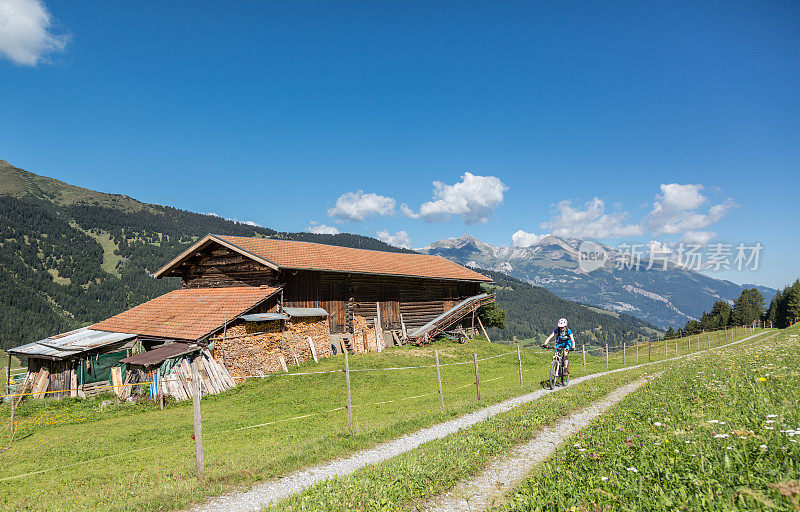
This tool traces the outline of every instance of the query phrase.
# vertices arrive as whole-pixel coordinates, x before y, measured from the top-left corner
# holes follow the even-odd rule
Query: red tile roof
[[[175,290],[91,326],[92,329],[164,338],[190,340],[198,340],[224,326],[225,320],[230,320],[244,313],[281,289],[276,287],[253,287],[204,288]]]
[[[491,282],[491,279],[440,256],[411,253],[397,253],[344,247],[308,242],[232,236],[211,236],[220,239],[245,251],[276,264],[279,268],[390,275],[470,281]]]

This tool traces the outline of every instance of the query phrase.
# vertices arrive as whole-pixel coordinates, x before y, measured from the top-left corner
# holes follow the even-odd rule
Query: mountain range
[[[680,326],[709,310],[715,301],[723,300],[732,304],[744,288],[757,287],[769,302],[777,291],[768,287],[753,285],[739,285],[729,281],[717,279],[668,262],[665,269],[661,262],[650,269],[646,263],[638,267],[613,263],[620,255],[620,250],[596,243],[608,255],[603,265],[592,271],[582,270],[579,259],[582,240],[548,235],[525,247],[499,247],[488,244],[467,235],[456,238],[450,238],[433,243],[418,251],[428,254],[437,254],[467,266],[499,271],[534,285],[543,287],[564,299],[594,306],[618,313],[625,313],[647,321],[663,329]]]
[[[289,233],[160,205],[143,203],[125,195],[110,194],[79,187],[26,171],[0,159],[0,349],[15,346],[98,321],[179,287],[179,282],[176,278],[154,279],[151,274],[198,239],[209,233],[302,240],[351,247],[397,252],[409,252],[370,237],[346,233],[338,234]],[[570,311],[572,324],[587,334],[587,341],[609,342],[657,333],[649,323],[626,315],[611,314],[562,300],[546,290],[494,272],[498,302],[509,313],[506,330],[494,332],[505,339],[530,337],[547,332],[559,311]]]

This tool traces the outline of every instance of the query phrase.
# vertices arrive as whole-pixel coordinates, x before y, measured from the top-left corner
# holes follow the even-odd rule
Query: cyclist
[[[569,376],[569,361],[568,357],[569,351],[575,347],[574,333],[569,328],[567,318],[560,318],[557,323],[557,327],[554,331],[545,341],[543,346],[546,347],[550,341],[555,335],[556,339],[556,350],[562,349],[563,351],[564,371],[565,375]]]

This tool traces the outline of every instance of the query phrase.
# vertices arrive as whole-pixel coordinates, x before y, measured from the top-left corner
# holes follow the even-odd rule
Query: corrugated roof
[[[271,321],[282,320],[288,320],[289,318],[287,315],[279,313],[259,313],[255,314],[249,314],[240,316],[239,318],[245,321],[250,322]]]
[[[281,269],[296,269],[427,278],[464,281],[491,282],[491,279],[463,266],[439,256],[410,253],[396,253],[336,246],[309,242],[219,235],[207,235],[155,273],[155,277],[161,277],[202,248],[214,241],[272,268]]]
[[[40,357],[61,359],[112,344],[134,338],[136,334],[102,331],[85,327],[57,335],[7,350],[14,355],[29,357]]]
[[[330,315],[326,310],[322,308],[306,307],[284,307],[282,311],[291,317],[326,317]]]
[[[256,287],[201,288],[175,290],[91,326],[92,328],[116,332],[128,332],[151,337],[188,340],[199,340],[224,326],[225,322],[238,317],[271,296],[280,291],[280,288],[263,286]]]
[[[132,365],[147,367],[161,365],[165,360],[176,357],[192,353],[200,350],[200,347],[194,344],[180,343],[172,343],[135,355],[124,358],[121,362]]]

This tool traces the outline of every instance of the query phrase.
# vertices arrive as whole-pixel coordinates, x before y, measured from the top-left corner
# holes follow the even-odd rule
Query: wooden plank
[[[313,360],[314,358],[315,363],[318,362],[317,352],[315,346],[311,337],[309,335],[308,340],[309,346],[312,354]]]
[[[78,387],[77,380],[77,373],[73,368],[70,372],[70,397],[74,398],[78,396],[77,393],[78,392],[77,385]]]
[[[285,373],[288,373],[288,369],[286,363],[286,362],[282,354],[278,354],[278,358],[282,369]]]
[[[121,368],[119,367],[112,367],[111,372],[112,390],[114,394],[118,397],[120,396],[121,389],[120,387],[122,383]]]

